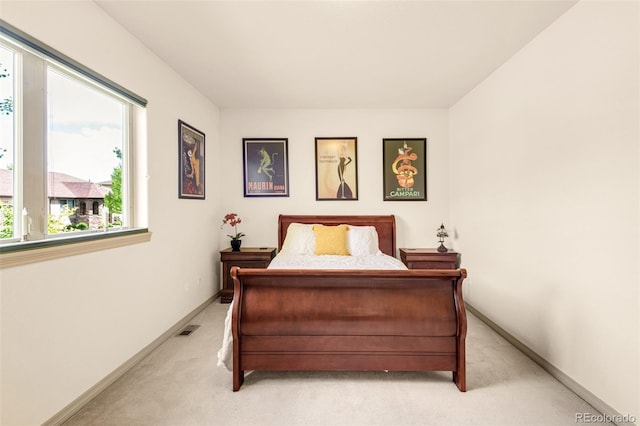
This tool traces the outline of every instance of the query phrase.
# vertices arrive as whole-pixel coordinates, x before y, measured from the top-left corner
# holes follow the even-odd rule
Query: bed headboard
[[[379,248],[384,253],[394,257],[396,256],[396,239],[395,219],[394,215],[359,215],[355,216],[345,215],[279,215],[278,224],[278,250],[281,250],[286,234],[288,227],[291,223],[318,224],[333,226],[341,224],[350,224],[356,226],[375,226],[379,239]]]

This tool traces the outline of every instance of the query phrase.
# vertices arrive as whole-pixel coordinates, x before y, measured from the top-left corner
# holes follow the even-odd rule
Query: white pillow
[[[358,226],[348,225],[347,238],[347,251],[353,256],[364,256],[375,255],[379,253],[379,241],[377,232],[375,226]]]
[[[285,238],[280,253],[289,254],[304,254],[313,255],[315,251],[315,235],[312,228],[313,224],[292,223],[288,226]]]

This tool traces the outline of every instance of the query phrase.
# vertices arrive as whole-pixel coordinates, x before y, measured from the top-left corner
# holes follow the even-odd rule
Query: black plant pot
[[[230,243],[231,243],[232,251],[240,251],[241,241],[242,240],[231,240]]]

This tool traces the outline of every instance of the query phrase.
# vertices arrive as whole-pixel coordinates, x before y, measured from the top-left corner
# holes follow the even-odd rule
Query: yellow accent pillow
[[[347,251],[346,242],[347,241],[346,234],[348,226],[343,225],[333,226],[313,225],[313,231],[315,235],[315,255],[339,255],[348,256],[349,252]]]

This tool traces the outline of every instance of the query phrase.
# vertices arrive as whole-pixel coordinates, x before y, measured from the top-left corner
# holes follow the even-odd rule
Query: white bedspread
[[[268,269],[345,269],[352,270],[356,269],[379,270],[403,270],[408,268],[399,260],[378,251],[378,254],[369,256],[345,256],[325,255],[321,256],[309,255],[296,255],[278,254],[271,262]],[[231,328],[231,321],[233,304],[233,300],[229,306],[225,319],[224,326],[224,333],[222,346],[218,352],[218,366],[223,366],[232,372],[232,360],[233,340]]]
[[[351,270],[356,269],[379,270],[396,269],[407,269],[405,265],[399,260],[395,258],[379,252],[378,254],[367,256],[349,256],[327,255],[318,256],[314,255],[296,255],[278,254],[271,262],[268,269],[347,269]]]

